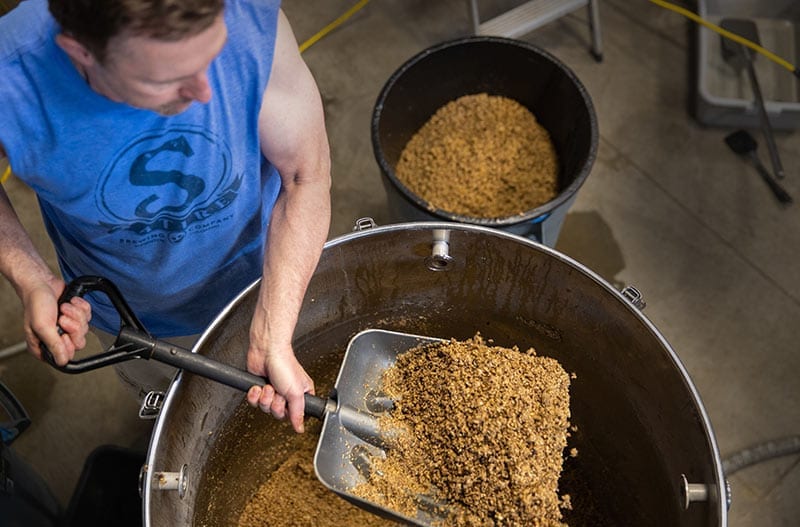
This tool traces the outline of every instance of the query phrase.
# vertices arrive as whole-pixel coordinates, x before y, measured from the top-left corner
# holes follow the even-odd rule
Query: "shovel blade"
[[[354,434],[348,422],[353,411],[376,417],[392,408],[391,402],[381,392],[381,374],[393,365],[400,354],[420,345],[439,342],[443,339],[376,329],[368,329],[356,335],[349,343],[336,381],[334,398],[337,402],[337,411],[326,414],[314,459],[314,466],[317,477],[325,486],[356,506],[384,517],[410,524],[426,526],[441,518],[420,507],[415,518],[408,517],[352,494],[350,490],[359,484],[366,482],[370,468],[369,460],[374,457],[385,457],[383,446],[386,437],[364,437],[364,433]]]
[[[744,46],[725,37],[720,36],[723,59],[735,70],[738,72],[749,66],[750,61],[756,58]],[[720,23],[720,27],[726,30],[736,34],[756,44],[760,44],[758,30],[754,21],[745,19],[725,18]]]

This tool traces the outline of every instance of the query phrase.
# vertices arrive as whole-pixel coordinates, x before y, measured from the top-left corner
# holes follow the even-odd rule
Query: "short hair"
[[[209,27],[224,9],[224,0],[48,0],[50,13],[61,26],[63,32],[73,37],[86,47],[101,63],[105,61],[108,43],[111,38],[125,32],[135,35],[173,41],[198,34]]]

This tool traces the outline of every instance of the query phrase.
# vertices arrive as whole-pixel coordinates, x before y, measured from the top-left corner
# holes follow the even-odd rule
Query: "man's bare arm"
[[[40,339],[45,342],[59,364],[65,364],[74,354],[76,350],[84,347],[90,312],[89,304],[79,297],[61,307],[60,318],[57,300],[64,287],[63,281],[54,274],[36,249],[30,237],[20,221],[4,189],[0,184],[0,273],[9,280],[22,302],[24,310],[24,330],[29,350],[41,359]],[[57,323],[65,331],[63,335],[58,334]],[[0,147],[0,158],[5,154]]]
[[[307,286],[316,266],[329,230],[330,218],[330,157],[321,99],[315,81],[300,55],[288,21],[281,12],[278,27],[278,35],[272,72],[259,117],[260,140],[263,153],[280,172],[282,188],[274,209],[269,228],[262,283],[250,333],[251,340],[247,366],[252,371],[269,377],[273,388],[249,394],[248,401],[270,411],[278,418],[285,418],[287,405],[290,420],[297,431],[302,431],[304,391],[313,393],[313,383],[296,360],[291,344],[292,337]]]

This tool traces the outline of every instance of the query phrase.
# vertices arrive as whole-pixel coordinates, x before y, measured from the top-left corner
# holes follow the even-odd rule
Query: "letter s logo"
[[[152,218],[162,211],[177,212],[185,210],[205,189],[205,184],[201,178],[193,175],[186,174],[179,169],[161,170],[148,170],[148,162],[164,151],[178,152],[189,158],[194,154],[185,136],[181,135],[177,139],[168,140],[156,148],[148,150],[141,154],[134,160],[130,170],[130,181],[132,185],[158,187],[172,183],[186,192],[185,200],[180,205],[165,205],[153,211],[148,210],[148,207],[159,199],[159,195],[153,193],[139,203],[135,210],[136,215],[142,218]]]

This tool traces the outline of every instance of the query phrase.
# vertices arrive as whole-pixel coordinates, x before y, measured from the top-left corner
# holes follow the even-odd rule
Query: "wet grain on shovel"
[[[563,526],[561,508],[569,508],[569,497],[558,495],[558,483],[568,438],[570,377],[555,359],[537,356],[532,348],[526,352],[490,345],[478,335],[472,339],[431,345],[402,354],[395,365],[384,373],[385,392],[396,401],[395,410],[380,419],[382,428],[404,430],[398,445],[387,451],[386,460],[375,460],[370,481],[353,489],[353,494],[413,517],[417,506],[413,497],[438,489],[438,498],[449,503],[454,512],[443,524],[461,526],[511,525],[528,526]]]

